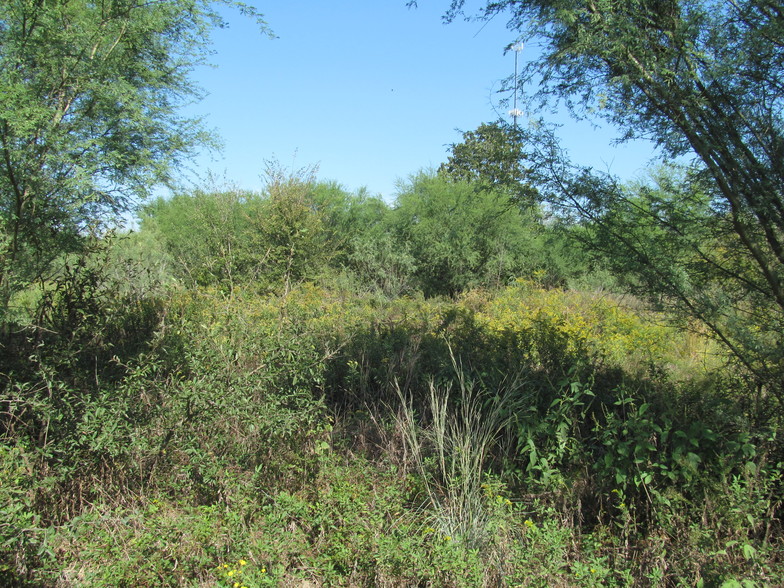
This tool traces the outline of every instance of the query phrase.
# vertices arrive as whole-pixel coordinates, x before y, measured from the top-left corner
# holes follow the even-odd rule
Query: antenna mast
[[[517,108],[518,86],[518,56],[524,48],[524,43],[520,42],[511,47],[514,52],[514,84],[513,105],[513,109],[509,111],[509,115],[513,117],[513,123],[516,130],[517,128],[517,118],[523,114],[523,112]]]

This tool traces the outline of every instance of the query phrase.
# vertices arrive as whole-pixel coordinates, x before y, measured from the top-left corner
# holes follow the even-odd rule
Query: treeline
[[[519,207],[506,193],[431,172],[421,172],[401,183],[396,201],[390,204],[362,190],[352,195],[335,182],[318,181],[307,172],[291,176],[279,172],[261,194],[225,189],[200,190],[147,204],[142,210],[139,233],[123,237],[128,248],[145,248],[144,255],[154,255],[169,277],[186,287],[212,286],[229,293],[239,285],[251,285],[260,292],[280,292],[304,281],[345,281],[360,291],[393,297],[398,295],[453,296],[475,287],[498,287],[509,283],[519,275],[538,275],[544,284],[561,284],[586,276],[587,266],[567,243],[566,229],[555,222],[547,224],[540,209]]]

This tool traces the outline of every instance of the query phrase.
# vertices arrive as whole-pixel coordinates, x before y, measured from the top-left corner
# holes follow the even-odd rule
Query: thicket
[[[186,72],[204,56],[204,32],[221,23],[211,3],[106,4],[16,2],[0,9],[3,86],[0,268],[0,583],[20,586],[301,585],[636,585],[761,586],[778,584],[784,576],[781,516],[783,489],[781,307],[780,21],[778,12],[765,3],[565,4],[557,10],[545,2],[489,2],[484,17],[511,8],[511,28],[542,40],[545,59],[529,61],[523,79],[542,81],[540,97],[566,98],[571,106],[605,115],[631,135],[653,136],[673,157],[694,152],[692,165],[662,167],[650,180],[627,185],[570,164],[545,124],[523,129],[490,123],[466,134],[437,172],[421,172],[402,182],[393,204],[316,179],[315,169],[289,174],[273,166],[260,194],[213,186],[149,203],[141,212],[139,232],[112,237],[101,222],[168,175],[202,132],[176,114],[175,97],[195,95]]]
[[[231,190],[203,190],[152,203],[143,211],[139,232],[97,239],[88,255],[66,257],[58,277],[16,298],[18,317],[2,342],[0,432],[0,582],[11,585],[105,586],[214,585],[222,586],[321,585],[549,586],[554,585],[776,585],[784,573],[781,547],[782,450],[779,402],[697,323],[678,323],[605,283],[603,288],[576,288],[591,279],[593,262],[566,239],[570,232],[586,240],[587,226],[562,227],[503,192],[469,181],[426,172],[406,182],[392,205],[362,193],[351,194],[308,173],[271,174],[268,189],[258,195]]]
[[[604,117],[627,138],[652,138],[671,161],[648,180],[627,184],[569,162],[546,120],[524,125],[487,124],[466,133],[442,167],[404,180],[393,203],[316,179],[314,169],[289,174],[272,166],[262,193],[210,186],[147,204],[136,233],[111,236],[106,226],[157,185],[171,183],[176,166],[207,138],[198,121],[183,117],[178,107],[199,93],[187,76],[208,54],[209,31],[224,24],[216,7],[232,5],[266,25],[249,5],[227,0],[106,1],[0,2],[0,476],[0,584],[15,586],[212,586],[325,585],[526,586],[617,585],[774,586],[784,577],[781,521],[784,279],[781,89],[784,37],[780,7],[766,1],[499,0],[485,3],[480,19],[506,13],[517,42],[535,41],[541,50],[527,61],[513,88],[538,87],[530,112],[563,101],[577,117]],[[463,13],[464,1],[451,1],[446,20]]]

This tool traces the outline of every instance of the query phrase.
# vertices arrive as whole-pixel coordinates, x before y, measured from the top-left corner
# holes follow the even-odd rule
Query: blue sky
[[[514,57],[503,48],[516,39],[500,17],[488,23],[460,21],[444,25],[441,17],[449,0],[420,0],[418,9],[407,9],[405,0],[266,0],[254,3],[278,38],[270,39],[260,34],[254,23],[235,12],[226,12],[229,28],[215,32],[211,68],[198,68],[193,76],[209,95],[188,111],[205,116],[206,125],[216,131],[225,145],[221,153],[199,157],[196,167],[200,175],[210,172],[245,189],[261,189],[266,160],[276,159],[289,169],[318,165],[318,178],[337,181],[352,191],[362,186],[390,201],[394,198],[396,183],[423,168],[436,167],[447,158],[447,145],[461,140],[460,131],[469,131],[509,110],[499,106],[501,81],[514,71]],[[570,123],[562,129],[564,144],[576,162],[606,169],[626,179],[638,175],[653,154],[647,145],[612,147],[613,132]],[[526,47],[518,59],[530,59],[532,49]]]

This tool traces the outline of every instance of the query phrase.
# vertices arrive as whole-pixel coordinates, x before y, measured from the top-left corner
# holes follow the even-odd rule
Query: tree
[[[196,190],[189,194],[182,193],[166,199],[160,198],[142,208],[141,228],[148,241],[157,239],[165,253],[171,258],[177,277],[191,286],[217,285],[231,295],[236,285],[257,278],[263,262],[255,246],[255,232],[252,228],[255,214],[261,206],[260,195],[235,189]]]
[[[481,187],[497,192],[507,192],[511,200],[520,206],[529,207],[537,201],[537,192],[528,182],[529,170],[525,167],[526,155],[523,142],[524,134],[516,128],[500,123],[483,123],[476,130],[463,133],[463,142],[450,145],[451,154],[446,162],[439,167],[438,174],[455,180],[478,183]]]
[[[284,294],[288,294],[294,284],[313,278],[327,267],[339,246],[327,224],[327,211],[317,206],[313,199],[314,189],[318,184],[316,180],[316,168],[305,168],[290,172],[273,163],[266,170],[268,181],[265,191],[265,197],[253,223],[259,237],[259,249],[263,251],[265,263],[265,277],[277,285],[282,285]]]
[[[527,216],[517,207],[510,204],[507,194],[502,191],[476,190],[474,185],[465,181],[452,181],[431,173],[422,172],[402,185],[389,221],[391,231],[400,250],[413,258],[414,281],[426,296],[445,295],[451,296],[474,286],[499,286],[518,276],[531,274],[546,262],[542,244],[542,225]]]
[[[320,181],[313,184],[309,197],[312,208],[323,217],[324,228],[328,232],[330,241],[334,244],[335,253],[330,263],[339,270],[351,265],[356,243],[363,240],[365,235],[379,225],[390,209],[380,196],[372,196],[364,186],[352,193],[335,181]]]
[[[253,8],[228,0],[6,0],[0,4],[0,323],[7,327],[9,306],[13,294],[46,274],[55,258],[67,251],[78,250],[86,235],[102,221],[128,209],[133,200],[146,194],[154,185],[171,181],[174,168],[207,138],[198,120],[180,115],[179,107],[200,95],[188,77],[193,67],[206,59],[210,29],[224,24],[214,6],[231,4],[258,18]]]
[[[411,293],[414,288],[414,276],[416,268],[416,261],[409,250],[409,243],[398,240],[388,226],[376,225],[353,239],[350,245],[347,265],[358,279],[362,287],[378,292],[389,298],[394,298]]]
[[[620,186],[597,183],[591,188],[598,191],[608,187],[613,197],[596,199],[592,204],[583,203],[584,221],[575,233],[591,257],[599,264],[610,269],[625,289],[652,303],[682,324],[703,331],[704,327],[732,353],[758,385],[763,385],[780,398],[782,392],[776,385],[782,375],[781,322],[768,296],[756,283],[758,275],[726,213],[715,208],[702,176],[688,167],[668,165],[651,172],[650,178]],[[758,417],[763,413],[761,404],[755,407]]]
[[[156,200],[142,208],[141,231],[158,241],[172,261],[178,278],[191,286],[217,286],[231,296],[237,286],[252,285],[288,292],[294,283],[315,278],[328,267],[358,228],[350,220],[352,197],[334,184],[316,182],[315,168],[305,168],[291,172],[272,162],[267,169],[267,183],[262,192],[257,193],[215,186]]]
[[[691,177],[709,203],[703,220],[712,224],[712,234],[724,236],[705,243],[690,241],[692,250],[724,277],[721,290],[744,304],[734,307],[766,335],[748,342],[732,335],[731,313],[724,313],[726,320],[708,322],[709,329],[748,365],[750,357],[766,356],[769,369],[754,374],[771,390],[784,391],[784,352],[765,343],[770,332],[784,329],[784,122],[781,115],[784,104],[784,14],[779,4],[765,0],[506,0],[488,2],[479,16],[487,19],[508,11],[508,25],[524,41],[535,39],[542,52],[525,67],[520,81],[539,84],[535,98],[545,101],[563,100],[576,116],[602,118],[620,127],[623,138],[646,138],[655,141],[666,155],[692,159]],[[554,201],[595,219],[603,215],[602,210],[623,196],[612,181],[554,161],[555,150],[545,147],[539,173],[552,172],[545,180]],[[703,319],[703,297],[683,290],[676,300],[683,310]],[[453,0],[447,16],[452,19],[461,12],[464,0]],[[679,268],[686,277],[697,277],[688,263]],[[715,306],[724,294],[717,293],[709,305]]]

